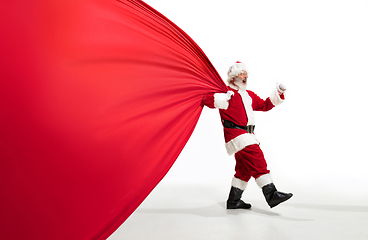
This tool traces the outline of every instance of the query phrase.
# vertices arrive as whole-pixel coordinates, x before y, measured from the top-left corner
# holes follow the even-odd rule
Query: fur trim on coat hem
[[[245,134],[240,135],[226,143],[225,145],[228,155],[232,155],[241,150],[247,146],[255,144],[260,144],[255,135],[253,134],[247,133],[243,133]]]

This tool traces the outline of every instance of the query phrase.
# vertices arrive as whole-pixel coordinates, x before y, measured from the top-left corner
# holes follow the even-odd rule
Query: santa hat
[[[244,63],[238,61],[230,67],[227,74],[228,74],[228,78],[227,79],[228,83],[229,83],[236,77],[244,71],[247,71]]]

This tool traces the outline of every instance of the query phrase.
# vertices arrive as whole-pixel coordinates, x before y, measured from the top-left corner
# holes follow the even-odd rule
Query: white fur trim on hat
[[[244,63],[237,61],[239,62],[237,62],[231,66],[230,67],[227,74],[228,76],[227,80],[229,84],[235,77],[236,77],[244,71],[248,71],[247,70]]]

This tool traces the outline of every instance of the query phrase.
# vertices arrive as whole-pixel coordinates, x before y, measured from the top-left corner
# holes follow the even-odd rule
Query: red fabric
[[[0,2],[1,55],[0,119],[1,123],[0,148],[0,239],[74,240],[93,239],[105,239],[125,221],[166,174],[180,153],[192,133],[202,110],[201,99],[209,93],[227,91],[226,86],[203,52],[185,33],[163,16],[141,1],[89,0],[64,0],[58,1],[34,0],[30,1],[4,1]]]
[[[252,99],[252,107],[254,111],[268,111],[275,107],[272,103],[269,97],[264,100],[259,97],[258,95],[253,92],[249,90],[247,90],[247,91],[249,95]]]
[[[243,149],[235,154],[236,164],[235,169],[235,173],[234,177],[242,180],[248,182],[252,176],[256,179],[262,175],[266,174],[270,172],[267,168],[267,164],[262,151],[257,143],[252,145],[248,146]]]

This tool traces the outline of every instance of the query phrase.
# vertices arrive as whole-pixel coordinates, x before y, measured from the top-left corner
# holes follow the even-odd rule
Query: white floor
[[[163,183],[156,188],[130,217],[108,240],[143,240],[147,239],[154,240],[234,240],[244,239],[249,240],[310,240],[329,239],[338,240],[342,239],[357,240],[368,240],[368,202],[365,196],[352,198],[345,196],[343,192],[325,196],[320,192],[297,188],[293,190],[294,197],[288,201],[272,209],[267,206],[259,189],[254,184],[249,187],[243,195],[244,200],[253,204],[252,210],[228,210],[224,208],[229,188],[225,185],[193,185],[175,186]],[[280,187],[280,191],[289,191]]]

